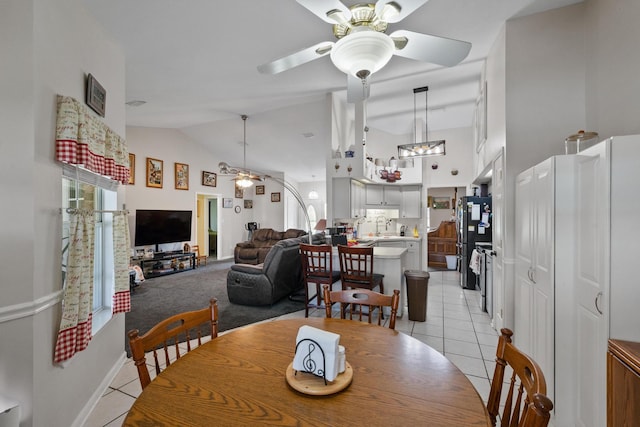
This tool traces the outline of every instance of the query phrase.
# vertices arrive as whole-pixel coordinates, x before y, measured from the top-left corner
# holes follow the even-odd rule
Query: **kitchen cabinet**
[[[568,156],[557,156],[549,159],[519,174],[516,179],[515,210],[515,253],[516,257],[514,295],[515,300],[514,333],[514,342],[516,346],[536,360],[543,370],[547,383],[548,396],[553,402],[558,393],[555,390],[555,339],[556,333],[554,319],[556,305],[555,290],[571,273],[572,256],[571,249],[573,236],[570,218],[566,213],[572,209],[573,196],[571,191],[575,166],[575,158]]]
[[[365,186],[358,181],[347,178],[333,178],[333,198],[332,210],[334,219],[360,218],[365,215],[364,196]]]
[[[640,342],[631,342],[620,340],[609,340],[609,347],[607,355],[607,426],[611,427],[618,426],[632,426],[640,420],[640,400],[636,397],[640,395]]]
[[[637,161],[640,156],[640,135],[610,138],[575,155],[556,156],[519,175],[516,181],[516,259],[514,339],[517,346],[530,355],[540,364],[547,380],[548,393],[554,396],[554,425],[574,425],[600,427],[607,424],[607,351],[609,339],[640,342],[640,311],[636,308],[640,297],[640,288],[637,284],[637,243],[640,239],[640,229],[637,225],[637,214],[640,210],[640,198],[632,196],[640,179]]]
[[[406,258],[406,268],[409,270],[421,270],[421,240],[417,239],[416,240],[406,241],[406,246],[408,251]]]
[[[388,208],[393,207],[399,209],[402,201],[401,186],[381,185],[366,185],[365,190],[365,203],[369,208],[382,207]]]
[[[402,239],[385,238],[383,239],[379,239],[375,241],[375,246],[380,247],[393,247],[406,248],[407,250],[405,261],[405,269],[414,270],[421,270],[421,238],[406,239],[408,238]]]
[[[402,194],[400,212],[400,218],[421,218],[421,185],[412,185],[410,186],[405,186],[401,187],[401,196]]]

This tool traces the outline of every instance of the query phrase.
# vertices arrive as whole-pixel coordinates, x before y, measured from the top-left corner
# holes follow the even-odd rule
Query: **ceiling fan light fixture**
[[[395,47],[393,40],[385,34],[370,30],[353,32],[348,36],[341,39],[337,42],[331,51],[330,56],[333,63],[342,72],[358,77],[358,74],[362,75],[364,70],[367,76],[374,73],[386,65],[393,55]]]
[[[245,177],[241,177],[240,179],[237,179],[235,183],[237,187],[246,188],[250,187],[254,184],[253,183],[249,178]]]

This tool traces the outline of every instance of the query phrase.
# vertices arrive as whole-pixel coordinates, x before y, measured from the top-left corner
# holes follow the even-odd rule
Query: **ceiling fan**
[[[233,167],[224,162],[219,162],[219,170],[220,174],[231,175],[236,175],[231,179],[235,181],[236,186],[243,188],[247,188],[253,185],[253,181],[264,181],[263,177],[251,173],[251,171],[246,168],[246,121],[248,117],[247,115],[242,115],[241,117],[243,121],[243,168]]]
[[[389,23],[399,22],[429,0],[399,0],[393,1],[379,0],[374,4],[358,4],[348,7],[338,0],[297,0],[298,3],[326,22],[333,25],[333,32],[338,42],[325,41],[271,62],[258,66],[259,72],[266,74],[276,74],[306,63],[329,54],[334,65],[348,76],[348,102],[355,102],[367,98],[369,90],[368,83],[369,76],[385,66],[393,55],[450,67],[458,64],[467,56],[471,48],[471,43],[447,38],[404,30],[397,30],[389,35],[385,33]]]

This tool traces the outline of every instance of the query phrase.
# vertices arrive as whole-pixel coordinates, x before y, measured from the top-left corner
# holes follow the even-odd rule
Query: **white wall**
[[[95,336],[86,350],[80,353],[64,368],[53,365],[53,351],[60,319],[60,291],[62,286],[60,268],[61,238],[61,166],[54,160],[55,142],[56,93],[84,100],[85,74],[93,73],[107,91],[106,124],[124,137],[124,55],[103,33],[79,0],[10,0],[0,4],[0,55],[3,59],[0,81],[0,120],[4,129],[1,141],[0,172],[3,177],[0,194],[5,201],[0,228],[3,244],[0,248],[1,258],[14,267],[1,269],[3,298],[0,303],[0,364],[0,382],[3,393],[20,402],[22,425],[72,425],[91,409],[91,405],[101,394],[106,381],[120,365],[124,355],[124,315],[117,315]]]
[[[458,128],[446,130],[431,131],[430,140],[438,140],[442,139],[446,140],[446,154],[442,156],[427,157],[423,159],[422,173],[424,186],[428,188],[462,186],[467,186],[475,177],[473,165],[473,157],[472,153],[474,153],[473,132],[472,128]],[[455,169],[458,171],[458,175],[452,175],[451,171]],[[434,164],[437,164],[437,169],[432,169]]]
[[[586,114],[587,130],[598,131],[601,141],[611,136],[640,134],[640,100],[638,96],[640,92],[640,57],[637,53],[637,45],[640,38],[640,27],[638,23],[640,16],[640,3],[636,0],[590,0],[585,2],[586,14],[583,24],[585,31],[585,41],[587,45],[586,68]]]
[[[127,127],[127,138],[130,152],[136,154],[136,173],[135,184],[126,187],[127,207],[130,211],[130,230],[134,237],[135,209],[157,209],[196,210],[196,194],[203,194],[220,199],[218,214],[218,259],[233,257],[234,246],[247,238],[245,223],[256,221],[260,226],[282,230],[284,214],[284,196],[282,186],[270,180],[265,181],[265,195],[255,195],[255,185],[244,191],[243,199],[236,198],[233,177],[217,174],[217,187],[202,186],[202,171],[218,173],[218,163],[226,159],[216,159],[201,146],[179,130],[154,128]],[[163,160],[164,165],[163,185],[162,189],[146,187],[146,157]],[[189,164],[189,190],[175,190],[174,162]],[[233,198],[233,206],[240,206],[242,211],[238,214],[232,209],[221,208],[221,198]],[[271,203],[270,192],[281,192],[281,203]],[[192,229],[192,243],[196,244],[196,219],[194,214]],[[253,209],[244,209],[244,199],[253,200]],[[167,250],[171,245],[162,245]],[[181,245],[172,245],[179,249]]]
[[[488,85],[488,139],[485,149],[492,154],[481,153],[476,158],[476,170],[480,171],[493,159],[492,153],[505,147],[505,199],[504,270],[505,296],[512,312],[505,314],[506,326],[512,327],[513,302],[510,286],[513,282],[514,220],[514,177],[523,170],[553,155],[564,153],[564,139],[580,129],[599,132],[601,140],[610,136],[640,133],[640,103],[637,96],[640,83],[636,77],[640,71],[640,56],[632,54],[635,41],[640,38],[640,30],[636,24],[640,14],[640,3],[634,0],[588,0],[582,3],[508,21],[503,32],[497,39],[487,60],[485,74]]]

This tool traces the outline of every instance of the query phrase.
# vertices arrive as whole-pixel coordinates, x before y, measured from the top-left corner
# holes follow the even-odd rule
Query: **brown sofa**
[[[251,240],[243,242],[237,244],[234,250],[234,257],[235,263],[250,264],[255,265],[263,263],[271,248],[278,242],[285,239],[300,237],[307,234],[304,230],[294,229],[289,229],[283,232],[277,231],[270,228],[261,228],[253,232]]]

